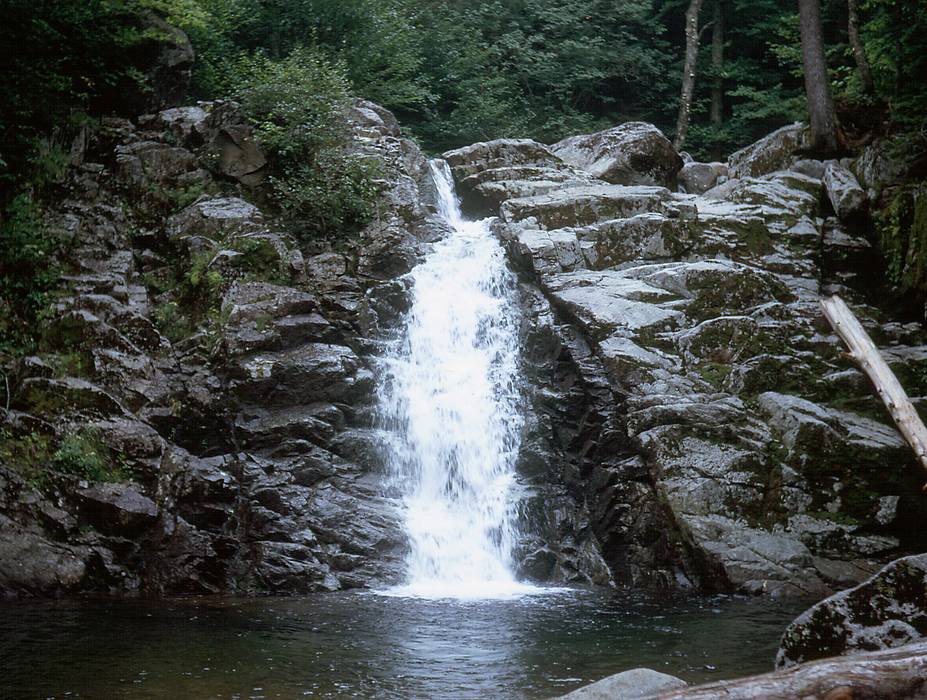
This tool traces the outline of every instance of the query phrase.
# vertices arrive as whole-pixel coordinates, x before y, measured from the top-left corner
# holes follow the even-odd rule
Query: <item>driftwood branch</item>
[[[913,700],[927,697],[927,642],[919,642],[894,649],[821,660],[766,674],[730,681],[723,681],[676,691],[656,696],[660,700],[740,700],[800,698],[812,698],[816,700]]]
[[[836,332],[842,339],[850,350],[850,357],[868,375],[880,397],[888,409],[899,430],[913,449],[922,466],[927,470],[927,429],[901,385],[858,320],[842,299],[835,295],[828,299],[822,299],[821,304],[826,317]]]

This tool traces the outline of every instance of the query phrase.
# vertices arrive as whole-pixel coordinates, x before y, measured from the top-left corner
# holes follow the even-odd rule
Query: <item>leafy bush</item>
[[[108,449],[102,444],[98,432],[92,429],[83,429],[65,436],[52,458],[52,462],[57,470],[91,481],[104,482],[124,481],[128,476],[124,464],[115,463]]]
[[[178,304],[174,301],[169,301],[156,306],[152,313],[152,319],[160,333],[173,343],[177,342],[191,335],[193,329],[190,320],[182,313]]]
[[[373,159],[338,149],[327,150],[317,155],[312,165],[299,165],[289,169],[281,176],[271,178],[276,199],[285,215],[304,229],[329,237],[336,233],[357,230],[370,220],[376,212],[376,198],[378,190],[374,179],[382,173],[379,163]]]
[[[286,217],[304,232],[327,236],[358,228],[368,221],[373,213],[372,204],[376,191],[374,180],[379,170],[376,163],[351,151],[350,132],[344,115],[349,102],[349,90],[343,67],[332,63],[319,53],[300,48],[281,61],[273,61],[262,55],[241,60],[243,78],[236,96],[253,122],[259,139],[272,156],[276,171],[271,178],[274,197]]]
[[[0,353],[19,355],[31,351],[37,339],[35,335],[38,320],[49,304],[48,294],[57,279],[57,271],[52,256],[56,242],[46,231],[41,221],[39,211],[29,195],[22,194],[13,199],[4,211],[0,212]]]

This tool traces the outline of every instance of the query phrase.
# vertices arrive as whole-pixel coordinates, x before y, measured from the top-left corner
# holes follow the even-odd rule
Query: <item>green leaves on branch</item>
[[[48,294],[57,280],[57,268],[52,257],[56,242],[48,234],[41,220],[40,213],[29,194],[19,194],[0,214],[0,353],[17,355],[27,353],[34,348],[39,319],[49,304]]]
[[[329,237],[356,230],[373,216],[377,192],[375,181],[381,171],[377,160],[356,153],[351,147],[351,134],[346,121],[346,112],[350,104],[350,90],[343,65],[330,60],[317,51],[301,47],[279,62],[260,54],[240,60],[242,79],[236,95],[254,124],[258,138],[271,155],[276,171],[271,178],[274,197],[287,218],[306,234]]]

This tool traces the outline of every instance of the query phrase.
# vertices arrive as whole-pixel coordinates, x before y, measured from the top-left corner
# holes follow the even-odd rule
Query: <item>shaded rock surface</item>
[[[0,464],[0,594],[53,595],[82,590],[176,594],[233,591],[303,592],[386,585],[401,579],[406,542],[396,502],[385,487],[375,381],[378,359],[407,306],[406,274],[448,230],[438,218],[427,161],[386,110],[360,99],[346,109],[355,149],[383,161],[377,220],[339,246],[295,240],[259,204],[267,159],[234,103],[214,103],[164,110],[135,121],[108,118],[69,171],[62,199],[48,211],[47,223],[70,251],[53,317],[43,329],[39,355],[22,361],[3,428],[11,444],[40,455],[46,479]],[[924,509],[911,454],[890,425],[860,372],[848,364],[817,311],[819,294],[839,292],[853,305],[915,397],[926,395],[927,337],[919,326],[887,323],[862,293],[868,242],[827,214],[822,171],[807,164],[789,171],[802,131],[792,126],[731,158],[728,181],[721,165],[689,194],[670,191],[683,161],[653,126],[634,124],[550,146],[513,138],[476,144],[446,154],[470,212],[496,215],[493,226],[520,275],[523,363],[530,396],[518,466],[522,539],[515,554],[519,574],[540,581],[694,587],[704,590],[818,596],[862,581],[895,555],[923,548]],[[95,447],[119,466],[118,485],[63,468],[53,448],[88,429]]]
[[[837,161],[829,161],[826,166],[823,177],[824,185],[833,208],[840,220],[853,223],[860,223],[868,213],[869,198],[851,171]]]

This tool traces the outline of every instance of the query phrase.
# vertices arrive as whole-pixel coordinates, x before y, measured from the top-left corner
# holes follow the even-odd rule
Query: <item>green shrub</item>
[[[275,199],[287,218],[303,230],[316,232],[325,238],[341,232],[357,231],[375,215],[378,190],[375,179],[382,173],[379,162],[371,158],[337,149],[327,149],[316,157],[314,164],[294,166],[283,175],[271,178]]]
[[[298,49],[281,61],[274,62],[261,54],[241,61],[243,77],[236,95],[254,124],[259,139],[272,156],[275,171],[271,178],[274,198],[283,213],[301,232],[325,237],[359,228],[369,221],[374,211],[372,204],[377,191],[374,181],[379,171],[377,162],[352,152],[350,132],[344,115],[349,102],[349,90],[343,67],[328,60],[317,51]]]
[[[152,319],[159,331],[169,340],[174,343],[190,336],[193,330],[190,320],[182,313],[178,304],[173,301],[160,304],[153,309]]]
[[[57,268],[53,259],[55,241],[48,233],[41,221],[39,210],[29,195],[20,194],[0,214],[0,353],[22,355],[32,351],[37,341],[36,332],[38,321],[49,304],[49,293],[57,279]]]
[[[333,64],[318,52],[305,48],[296,50],[282,61],[273,61],[261,54],[240,61],[242,79],[236,95],[253,121],[262,144],[278,158],[292,164],[305,155],[342,144],[346,135],[346,126],[341,114],[349,99],[349,90],[343,67]]]
[[[109,451],[101,441],[98,432],[92,429],[83,429],[65,436],[52,458],[52,463],[57,470],[91,481],[102,482],[124,481],[128,476],[124,464],[115,462]]]

